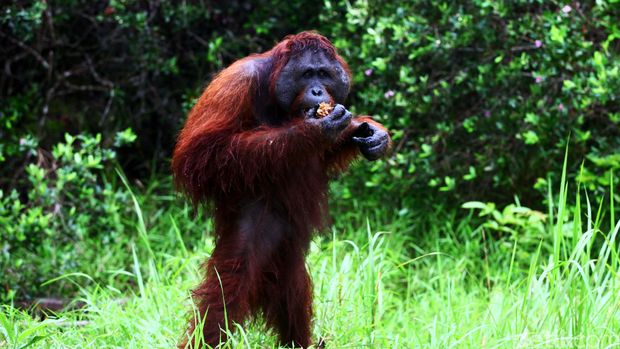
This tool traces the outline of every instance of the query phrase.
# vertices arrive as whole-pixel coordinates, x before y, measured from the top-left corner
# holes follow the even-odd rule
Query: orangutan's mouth
[[[318,106],[319,105],[314,105],[316,106],[306,107],[301,109],[301,114],[302,112],[303,117],[308,118],[316,117],[316,113]]]

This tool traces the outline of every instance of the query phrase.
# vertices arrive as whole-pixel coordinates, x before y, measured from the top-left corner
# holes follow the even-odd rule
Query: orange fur
[[[282,111],[274,104],[273,87],[279,73],[295,50],[315,48],[323,50],[341,63],[348,73],[348,68],[329,41],[316,33],[305,32],[287,38],[265,53],[241,59],[219,73],[204,91],[191,111],[178,139],[172,161],[175,182],[190,198],[194,205],[206,204],[213,210],[216,246],[206,266],[205,279],[193,292],[200,317],[205,318],[202,336],[205,343],[214,346],[226,338],[220,328],[233,328],[231,321],[241,322],[252,313],[262,311],[269,325],[277,330],[283,343],[309,347],[312,295],[311,282],[304,264],[304,257],[308,249],[312,232],[324,228],[327,220],[327,198],[329,173],[343,170],[360,153],[350,140],[353,130],[351,125],[337,142],[328,141],[317,127],[309,124],[289,111]],[[196,319],[191,318],[187,334],[178,348],[193,347]],[[357,118],[351,123],[374,122],[368,118]],[[224,320],[226,312],[229,323]]]

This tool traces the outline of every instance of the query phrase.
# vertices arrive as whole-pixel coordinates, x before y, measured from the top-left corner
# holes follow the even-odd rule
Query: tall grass
[[[349,227],[316,237],[307,261],[313,277],[315,293],[314,339],[323,338],[328,348],[610,348],[620,346],[620,261],[617,248],[620,223],[615,222],[613,200],[608,210],[592,205],[586,193],[578,185],[572,189],[563,175],[557,203],[550,204],[545,231],[538,236],[497,237],[468,218],[457,221],[450,212],[430,214],[424,209],[419,217],[407,216],[382,225],[359,216],[354,221],[367,224],[336,224]],[[154,213],[143,211],[136,197],[137,228],[140,237],[131,253],[117,252],[132,261],[133,269],[116,272],[130,276],[136,286],[132,294],[123,293],[113,284],[99,285],[85,278],[74,278],[82,287],[80,299],[87,307],[50,316],[41,322],[9,305],[4,305],[0,317],[0,348],[169,348],[174,346],[182,334],[191,304],[188,292],[201,277],[200,264],[212,247],[212,241],[193,252],[184,238],[183,227],[189,226],[190,216],[171,211],[149,227],[143,218]],[[266,331],[259,318],[244,324],[236,324],[234,333],[226,348],[277,348],[274,334]],[[173,240],[164,251],[152,249],[150,242],[164,236]],[[611,227],[604,231],[603,214],[609,211]],[[568,206],[569,193],[574,193],[574,205]],[[389,215],[380,208],[375,216]],[[533,239],[537,244],[524,243]]]

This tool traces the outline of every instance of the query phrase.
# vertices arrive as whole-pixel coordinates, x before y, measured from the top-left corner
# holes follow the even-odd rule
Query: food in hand
[[[317,117],[321,118],[326,116],[335,108],[329,103],[324,102],[320,103],[316,112]]]

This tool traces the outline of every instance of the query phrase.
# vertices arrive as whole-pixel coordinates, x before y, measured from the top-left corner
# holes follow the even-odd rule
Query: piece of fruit
[[[321,118],[326,116],[335,108],[329,103],[324,102],[320,103],[316,113],[317,116]]]

